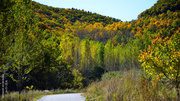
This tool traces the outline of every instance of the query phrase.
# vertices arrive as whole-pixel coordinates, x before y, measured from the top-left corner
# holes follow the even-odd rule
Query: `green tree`
[[[104,50],[105,52],[104,48],[104,44],[101,42],[100,44],[98,41],[97,46],[97,58],[98,66],[105,69],[104,60]]]
[[[2,6],[1,17],[4,20],[0,20],[1,21],[0,25],[1,29],[0,29],[2,34],[1,38],[1,42],[3,47],[0,47],[3,49],[1,53],[3,62],[0,65],[2,69],[11,71],[18,75],[19,76],[16,76],[12,74],[9,76],[15,81],[18,83],[18,90],[20,91],[22,88],[22,80],[28,80],[26,75],[31,71],[32,64],[31,62],[34,55],[39,48],[39,43],[38,45],[40,38],[38,37],[42,34],[37,34],[36,31],[36,27],[37,27],[35,22],[33,19],[33,14],[31,8],[31,0],[18,0],[20,1],[12,0],[8,1],[6,5],[6,1],[3,0],[3,3],[0,4],[4,6]]]
[[[104,60],[105,64],[105,70],[108,71],[114,70],[113,69],[114,66],[113,65],[114,60],[113,62],[113,56],[114,52],[113,51],[114,47],[111,41],[112,40],[108,40],[108,41],[105,46]]]

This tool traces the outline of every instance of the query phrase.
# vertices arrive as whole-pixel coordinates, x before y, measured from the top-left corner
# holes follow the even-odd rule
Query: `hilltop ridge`
[[[112,23],[117,22],[121,21],[121,20],[110,17],[104,16],[96,13],[88,12],[90,11],[79,10],[75,8],[67,9],[61,8],[57,8],[41,4],[33,1],[32,3],[32,7],[33,11],[38,19],[40,20],[38,21],[44,22],[48,25],[52,27],[60,27],[64,28],[64,24],[68,24],[66,23],[71,22],[71,24],[75,23],[76,21],[85,22],[92,24],[96,23],[97,22],[102,22],[106,24],[114,24]]]

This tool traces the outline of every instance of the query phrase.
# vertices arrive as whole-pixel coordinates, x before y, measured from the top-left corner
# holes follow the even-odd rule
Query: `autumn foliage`
[[[179,91],[180,73],[180,46],[179,48],[180,42],[180,34],[178,33],[169,38],[168,37],[164,39],[160,38],[162,37],[152,40],[152,44],[151,46],[149,45],[147,50],[143,51],[145,52],[141,51],[140,51],[141,53],[139,57],[140,58],[139,61],[142,62],[142,66],[146,72],[152,75],[162,74],[163,75],[165,80],[168,80],[169,83],[171,83],[176,86],[177,91],[177,95],[179,98]]]
[[[139,15],[137,20],[134,20],[126,22],[122,22],[121,20],[82,10],[79,10],[75,8],[70,9],[56,8],[40,4],[30,0],[26,3],[23,3],[23,0],[15,1],[17,0],[2,0],[5,2],[0,10],[0,45],[1,43],[0,52],[0,73],[6,72],[10,75],[7,79],[11,82],[11,86],[10,90],[18,90],[16,85],[20,85],[21,91],[24,87],[33,85],[37,89],[52,89],[61,88],[59,89],[74,88],[79,89],[87,85],[96,80],[100,80],[103,73],[114,71],[122,71],[129,70],[133,68],[140,69],[143,73],[142,80],[136,80],[140,86],[136,85],[137,88],[141,87],[140,93],[145,94],[143,96],[150,99],[158,94],[156,88],[160,87],[162,88],[165,83],[175,87],[178,96],[179,83],[180,79],[180,62],[180,21],[179,17],[180,15],[179,6],[180,0],[160,0],[153,6],[150,9],[146,10]],[[118,100],[116,93],[112,90],[114,99]],[[23,6],[20,10],[18,7],[22,4]],[[149,92],[153,95],[148,95],[145,91]],[[113,86],[117,88],[118,84]],[[149,89],[153,88],[154,92]],[[139,74],[137,78],[141,78]],[[134,79],[130,78],[133,81],[134,83]]]

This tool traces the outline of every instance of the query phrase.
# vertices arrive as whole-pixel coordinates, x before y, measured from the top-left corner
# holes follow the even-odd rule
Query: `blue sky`
[[[94,13],[97,13],[102,15],[111,17],[119,19],[123,21],[131,21],[133,19],[137,19],[137,16],[143,11],[150,8],[152,6],[158,1],[156,0],[32,0],[38,2],[42,4],[54,7],[63,8],[76,8],[81,10],[84,9],[86,11],[90,11]]]

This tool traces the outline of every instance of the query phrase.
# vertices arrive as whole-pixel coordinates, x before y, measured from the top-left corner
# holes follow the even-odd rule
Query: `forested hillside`
[[[75,8],[69,9],[60,8],[56,8],[40,4],[36,2],[33,2],[32,8],[35,15],[38,19],[39,21],[43,22],[47,25],[51,27],[52,27],[57,30],[65,27],[64,25],[68,23],[73,24],[77,21],[89,23],[94,24],[96,22],[102,22],[106,24],[112,24],[112,23],[120,21],[120,20],[110,17],[102,16],[102,15],[90,12],[89,11],[79,10]]]
[[[9,90],[21,90],[27,87],[33,85],[33,89],[54,89],[59,88],[64,89],[69,88],[73,88],[77,89],[86,86],[93,81],[100,79],[102,74],[106,72],[115,71],[129,70],[133,68],[138,68],[145,71],[150,74],[156,74],[161,73],[167,77],[165,79],[170,78],[175,81],[178,89],[180,80],[179,71],[180,62],[180,8],[179,10],[180,0],[160,0],[150,8],[139,14],[138,19],[134,21],[124,22],[114,18],[108,17],[82,10],[79,10],[75,8],[69,9],[51,7],[27,0],[26,2],[22,0],[17,1],[15,0],[4,0],[0,5],[0,48],[0,64],[1,74],[6,73],[5,79],[9,79]]]

